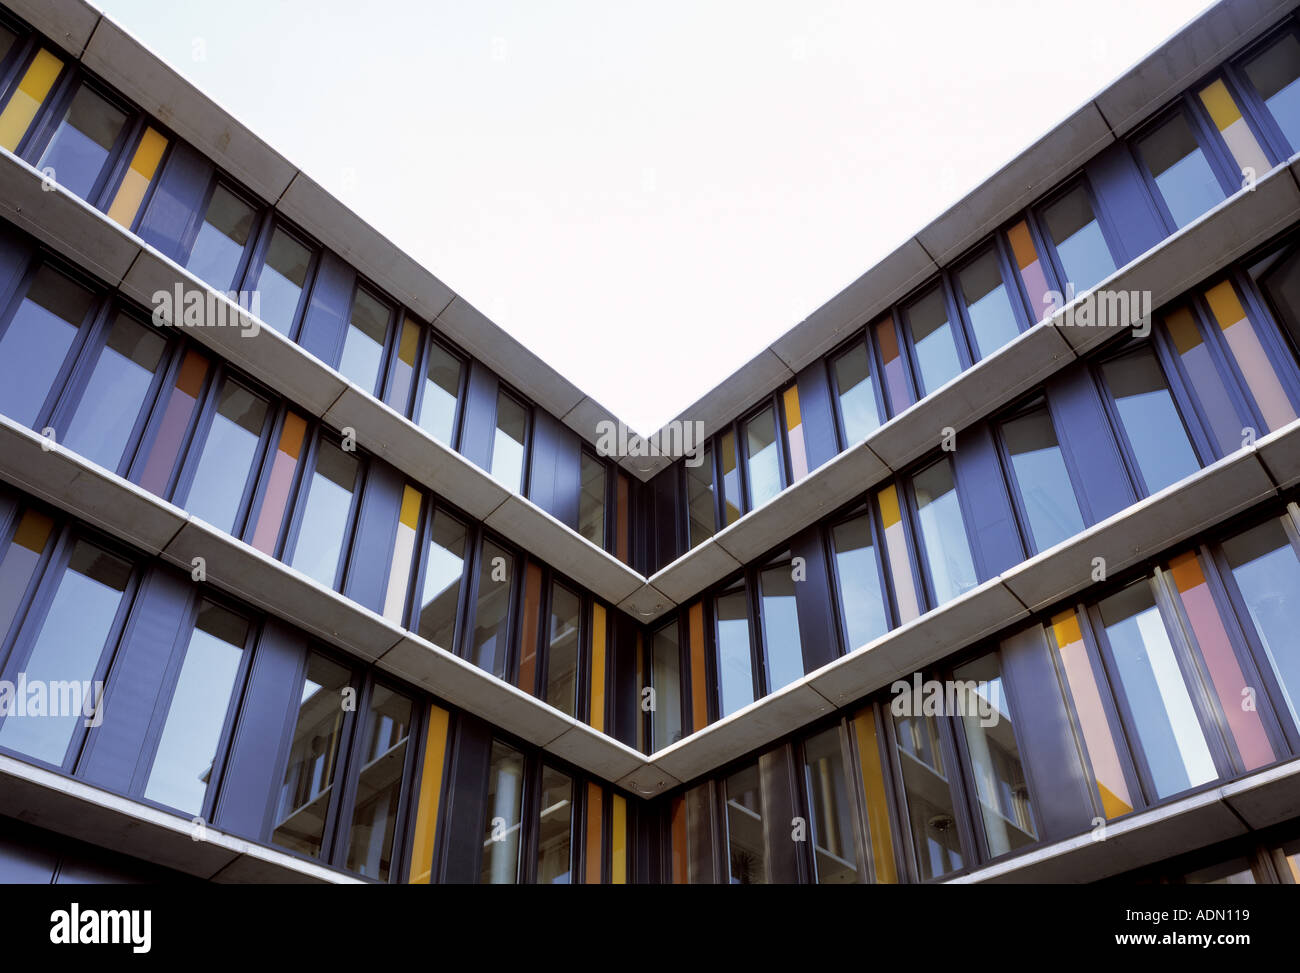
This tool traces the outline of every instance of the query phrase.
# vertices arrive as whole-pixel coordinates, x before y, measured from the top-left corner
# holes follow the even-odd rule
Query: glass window
[[[402,414],[406,416],[410,402],[410,395],[413,388],[419,350],[421,327],[408,316],[403,319],[397,344],[397,350],[393,363],[392,372],[384,394],[384,402]]]
[[[340,373],[367,392],[376,392],[389,321],[393,310],[363,288],[358,288],[355,295],[338,369]]]
[[[12,152],[16,152],[19,144],[49,93],[63,66],[63,62],[48,50],[41,49],[37,52],[0,116],[0,145]]]
[[[53,169],[55,179],[60,185],[84,199],[92,192],[126,120],[126,115],[83,84],[75,94],[44,151],[36,165],[37,170]]]
[[[797,384],[791,384],[782,392],[782,398],[786,437],[786,441],[790,462],[792,481],[797,482],[809,473],[809,465],[806,442],[804,435],[800,403]]]
[[[725,782],[726,816],[730,884],[767,884],[770,880],[765,839],[764,805],[760,784],[759,765],[755,763],[728,777]]]
[[[491,749],[488,789],[485,811],[484,837],[479,880],[482,884],[514,884],[519,881],[518,870],[521,841],[521,817],[524,763],[522,754],[510,746],[494,740]]]
[[[751,509],[759,507],[778,494],[782,488],[781,464],[776,441],[776,429],[773,409],[769,406],[744,424],[747,450],[747,468]]]
[[[1098,608],[1128,707],[1135,735],[1145,756],[1159,799],[1214,780],[1218,774],[1170,638],[1154,599],[1151,582],[1145,579],[1102,601]]]
[[[1294,151],[1300,146],[1300,83],[1300,43],[1294,34],[1287,33],[1265,51],[1245,65],[1245,72]]]
[[[751,646],[746,592],[742,585],[719,596],[716,600],[718,670],[721,714],[725,717],[754,701],[754,690]]]
[[[1028,223],[1022,220],[1008,230],[1007,239],[1011,247],[1029,303],[1031,320],[1036,322],[1045,317],[1049,309],[1048,290],[1048,283],[1043,263],[1040,259]]]
[[[490,472],[493,477],[511,490],[521,490],[523,483],[527,413],[524,407],[514,399],[504,393],[498,393],[496,422]]]
[[[1272,166],[1250,127],[1243,117],[1238,103],[1229,92],[1224,80],[1219,78],[1199,90],[1199,98],[1217,129],[1237,166],[1237,175],[1244,175],[1248,170],[1257,176],[1269,171]]]
[[[1019,333],[1018,323],[1004,282],[995,250],[989,250],[964,267],[957,275],[958,284],[980,357],[986,357],[1017,337]]]
[[[410,698],[377,684],[372,693],[362,745],[361,759],[347,855],[346,868],[379,881],[388,881],[393,864],[395,838],[413,714],[413,704]]]
[[[890,629],[868,514],[865,513],[837,525],[831,531],[835,565],[847,650],[852,651],[869,643]]]
[[[1183,306],[1167,316],[1163,323],[1172,341],[1188,379],[1202,408],[1201,412],[1216,443],[1224,455],[1234,452],[1243,445],[1242,418],[1231,398],[1222,376],[1190,310]]]
[[[773,692],[805,675],[802,653],[793,569],[787,555],[782,563],[767,568],[760,573],[760,597],[769,692]]]
[[[292,332],[311,260],[311,252],[282,229],[277,227],[273,233],[257,284],[262,320],[271,327],[287,336]]]
[[[999,653],[993,652],[954,670],[954,679],[959,683],[958,698],[962,723],[990,856],[996,857],[1036,842],[1037,836],[1031,799],[1020,756],[1012,714],[1001,677]]]
[[[316,459],[315,469],[307,488],[307,495],[293,554],[289,562],[291,566],[328,587],[334,587],[340,570],[340,562],[349,528],[349,517],[358,480],[359,466],[357,459],[328,442],[321,442]]]
[[[1281,428],[1297,418],[1297,412],[1283,386],[1277,370],[1263,344],[1258,330],[1245,309],[1232,282],[1225,280],[1207,290],[1204,294],[1213,319],[1219,327],[1233,359],[1245,380],[1249,391],[1260,411],[1269,430]]]
[[[897,603],[900,624],[905,623],[919,616],[921,612],[920,600],[915,579],[912,573],[908,539],[901,515],[898,491],[894,484],[889,484],[878,491],[877,495],[884,531],[884,543],[889,571]]]
[[[430,342],[428,361],[417,424],[435,439],[449,446],[453,444],[455,417],[460,384],[461,362],[435,342]]]
[[[145,196],[155,176],[168,143],[166,138],[150,126],[145,129],[107,212],[108,217],[128,230],[133,227]]]
[[[977,580],[950,461],[944,457],[914,476],[913,481],[921,536],[928,563],[929,571],[937,606],[942,604],[975,587]]]
[[[1185,884],[1256,884],[1252,868],[1248,859],[1241,857],[1226,862],[1194,870],[1185,874],[1183,880]]]
[[[1139,153],[1147,166],[1177,227],[1185,226],[1223,200],[1225,194],[1183,114],[1176,114],[1139,143]]]
[[[598,547],[604,548],[605,523],[606,468],[602,461],[583,451],[580,458],[580,468],[581,484],[580,489],[578,526],[580,534]]]
[[[140,486],[160,496],[165,496],[193,418],[196,414],[209,369],[209,361],[191,347],[184,355],[169,392],[164,393],[166,401],[161,418],[148,451],[148,458],[139,480]]]
[[[688,496],[690,548],[697,546],[715,533],[715,515],[712,450],[706,442],[701,449],[701,462],[693,467],[689,461],[685,463]]]
[[[1102,372],[1115,401],[1122,425],[1149,493],[1154,493],[1196,471],[1200,466],[1167,383],[1153,352],[1148,346],[1102,364]]]
[[[1094,215],[1086,192],[1082,186],[1078,186],[1049,207],[1043,215],[1049,236],[1054,244],[1068,283],[1073,285],[1075,293],[1083,293],[1110,275],[1116,268],[1100,227]]]
[[[539,833],[537,859],[537,883],[542,884],[569,884],[572,880],[572,850],[573,781],[570,777],[544,764],[542,772]]]
[[[0,646],[4,645],[42,556],[47,548],[54,529],[54,523],[49,517],[29,508],[23,512],[0,561]]]
[[[907,381],[905,365],[900,350],[897,332],[892,317],[886,317],[874,325],[874,333],[883,364],[883,381],[888,394],[888,404],[892,414],[897,415],[913,404],[913,397]]]
[[[948,312],[941,287],[937,286],[905,309],[905,317],[910,331],[918,368],[922,395],[932,392],[957,375],[962,369],[948,317]]]
[[[1042,552],[1083,530],[1084,526],[1077,499],[1049,413],[1045,406],[1037,405],[1032,409],[1002,423],[1002,432],[1013,469],[1015,481],[1027,514],[1035,549]]]
[[[552,584],[545,701],[567,715],[575,716],[579,654],[579,625],[581,613],[581,598],[561,585]]]
[[[658,750],[681,739],[681,666],[678,629],[675,621],[655,631],[651,645],[651,684],[653,691],[652,726],[652,750]]]
[[[246,620],[208,601],[202,601],[185,653],[143,796],[192,816],[203,813],[206,796],[213,782],[212,774],[221,734],[229,710],[248,633]]]
[[[219,290],[228,289],[232,284],[251,233],[255,214],[252,208],[219,184],[214,190],[185,267],[190,273]]]
[[[0,723],[0,746],[51,764],[62,765],[77,729],[94,714],[99,698],[92,685],[132,570],[130,564],[84,541],[77,540],[25,660],[15,655],[10,661],[8,680],[15,681],[19,673],[25,674],[28,691],[25,711],[5,715]],[[39,685],[47,687],[44,700],[30,689]]]
[[[1295,633],[1300,630],[1300,561],[1288,520],[1276,518],[1224,541],[1222,548],[1255,632],[1278,681],[1294,726],[1300,726],[1300,652],[1295,651]]]
[[[875,395],[867,348],[859,343],[833,360],[833,367],[846,445],[851,445],[863,440],[879,427],[881,420]]]
[[[467,527],[441,510],[436,510],[433,519],[418,623],[418,635],[443,648],[454,652],[457,616],[467,543]]]
[[[810,834],[814,852],[815,881],[819,884],[852,884],[858,881],[853,804],[849,793],[838,728],[832,728],[813,737],[804,743],[804,780],[808,805],[811,813]]]
[[[470,659],[475,665],[499,678],[504,678],[508,659],[509,616],[514,564],[514,558],[492,541],[483,541],[479,569],[477,601],[471,636]]]
[[[933,716],[894,714],[893,718],[906,807],[906,817],[921,880],[936,878],[962,867],[964,861],[937,723]]]
[[[118,313],[65,434],[64,445],[108,469],[116,470],[120,464],[162,359],[167,344],[161,336],[123,314]]]
[[[720,439],[720,451],[722,467],[724,526],[729,525],[741,517],[740,476],[737,460],[734,430],[727,430]]]
[[[871,863],[868,873],[869,879],[879,884],[893,884],[898,882],[898,867],[893,846],[892,805],[885,779],[885,769],[873,708],[868,706],[856,713],[851,722],[853,737],[857,745],[858,766],[863,787],[862,793],[868,831]]]
[[[92,297],[88,291],[46,266],[41,265],[0,339],[0,412],[29,427],[36,422],[77,334],[91,307]]]
[[[226,380],[221,388],[216,411],[204,442],[185,505],[190,513],[227,532],[233,532],[237,525],[237,518],[254,466],[266,421],[269,405],[267,401],[233,380]]]
[[[352,683],[347,669],[314,652],[309,656],[289,755],[278,799],[271,839],[272,843],[310,857],[320,856],[328,812],[334,789],[344,719],[343,690]]]

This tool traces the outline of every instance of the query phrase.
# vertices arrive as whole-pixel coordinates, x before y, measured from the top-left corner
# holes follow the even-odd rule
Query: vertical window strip
[[[626,799],[615,793],[612,797],[611,813],[610,868],[610,884],[618,885],[627,884],[628,876],[627,809]]]
[[[406,414],[417,362],[420,330],[418,325],[409,316],[404,318],[398,345],[397,360],[385,399],[386,404],[402,414]]]
[[[63,61],[47,50],[41,49],[36,55],[0,116],[0,145],[11,152],[15,151],[50,92],[63,66]]]
[[[448,711],[431,704],[429,708],[423,764],[417,801],[417,814],[412,840],[409,877],[409,884],[430,884],[443,776],[449,720]]]
[[[1223,139],[1240,170],[1250,169],[1256,177],[1268,172],[1272,167],[1222,79],[1218,79],[1200,90],[1199,97]]]
[[[1046,315],[1048,308],[1048,282],[1026,220],[1021,220],[1008,230],[1008,239],[1029,299],[1031,319],[1036,322],[1040,320]]]
[[[403,493],[383,611],[383,617],[400,625],[403,621],[407,593],[415,551],[421,499],[420,492],[410,484],[405,484]]]
[[[22,599],[35,573],[41,557],[45,552],[54,530],[54,521],[44,514],[28,509],[23,512],[10,543],[0,561],[0,646],[13,623]]]
[[[163,495],[180,454],[182,442],[196,408],[209,367],[209,361],[195,350],[189,350],[184,357],[151,449],[150,455],[140,479],[141,486],[157,495]]]
[[[796,482],[808,474],[809,468],[797,385],[792,384],[783,391],[783,400],[788,449],[791,463],[792,482]]]
[[[692,732],[697,731],[708,725],[707,695],[706,688],[703,607],[703,601],[698,601],[689,608],[688,614],[692,707]]]
[[[877,497],[884,527],[884,535],[887,558],[898,606],[900,623],[905,623],[921,615],[920,604],[911,570],[896,485],[890,484],[879,491]]]
[[[1246,313],[1231,281],[1225,280],[1205,292],[1205,298],[1224,337],[1270,430],[1278,429],[1297,418],[1297,414],[1289,399],[1260,339],[1257,329]]]
[[[593,601],[591,609],[591,656],[589,692],[590,708],[589,724],[598,732],[604,732],[605,722],[606,646],[607,624],[606,609],[602,604]]]
[[[1189,309],[1182,306],[1164,318],[1164,326],[1171,339],[1203,409],[1210,432],[1224,455],[1230,455],[1242,446],[1241,421],[1238,408],[1234,406],[1223,379]]]
[[[884,380],[890,414],[897,415],[912,405],[914,400],[908,387],[896,329],[892,317],[887,316],[875,324],[873,331],[883,364]]]
[[[689,857],[685,795],[680,795],[672,799],[670,817],[670,884],[687,884],[689,880]]]
[[[145,195],[157,172],[158,167],[169,141],[152,127],[147,127],[133,156],[124,178],[107,213],[108,217],[130,231],[133,225]]]
[[[873,710],[868,707],[856,713],[853,719],[860,767],[863,781],[867,819],[875,882],[879,884],[894,884],[898,882],[897,866],[894,855],[890,813]]]
[[[630,481],[626,474],[618,472],[616,482],[616,522],[617,526],[616,549],[616,556],[623,564],[630,564],[630,536],[631,532],[630,517]]]
[[[286,508],[296,468],[299,461],[306,434],[306,419],[290,411],[286,416],[272,464],[271,471],[251,545],[258,550],[273,556]]]
[[[599,785],[588,781],[587,794],[585,848],[585,875],[584,880],[586,884],[600,884],[602,879],[603,821],[603,793]]]
[[[539,618],[542,583],[542,570],[540,565],[530,559],[526,562],[523,618],[521,626],[519,661],[517,687],[531,695],[536,695],[536,675],[540,636]]]

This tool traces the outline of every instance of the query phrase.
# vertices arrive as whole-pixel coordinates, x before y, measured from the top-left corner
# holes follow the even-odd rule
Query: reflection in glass
[[[1138,148],[1177,227],[1182,228],[1223,200],[1225,194],[1197,142],[1185,117],[1177,113],[1141,142]]]
[[[513,398],[503,393],[498,393],[496,422],[490,472],[493,477],[511,490],[521,490],[523,482],[527,414],[524,408]]]
[[[329,442],[321,442],[316,459],[316,467],[309,484],[305,508],[300,524],[290,565],[328,587],[335,587],[344,545],[348,533],[349,515],[357,482],[359,467],[357,460]]]
[[[511,747],[494,739],[491,751],[487,798],[484,815],[484,832],[479,880],[479,884],[516,884],[519,880],[518,870],[521,842],[521,812],[523,785],[523,755]]]
[[[1265,103],[1269,111],[1288,141],[1292,152],[1300,148],[1300,83],[1300,43],[1294,34],[1288,32],[1275,43],[1245,66],[1245,73]]]
[[[729,863],[729,880],[731,884],[767,884],[771,880],[768,872],[764,828],[764,810],[760,782],[759,765],[755,763],[731,775],[725,782],[726,820]]]
[[[185,267],[195,276],[219,290],[227,290],[232,284],[251,233],[255,214],[252,208],[219,184],[215,189]]]
[[[864,513],[832,528],[835,567],[848,651],[853,651],[887,632],[889,625],[868,515]]]
[[[514,571],[514,558],[492,541],[484,541],[482,545],[478,580],[477,603],[471,632],[470,661],[480,668],[500,678],[504,678],[508,657],[509,615]]]
[[[893,717],[897,742],[897,757],[901,767],[908,826],[922,880],[933,879],[962,867],[963,859],[952,797],[939,740],[937,723],[934,716],[904,716],[894,713]]]
[[[721,715],[726,716],[754,701],[752,661],[746,593],[743,586],[718,596],[716,603],[718,669]]]
[[[762,624],[767,663],[768,691],[773,692],[805,675],[801,644],[793,567],[787,558],[781,563],[763,570],[760,574]]]
[[[262,320],[271,327],[285,335],[290,334],[296,318],[311,258],[310,251],[279,228],[275,228],[257,284]]]
[[[1116,268],[1099,225],[1094,215],[1085,190],[1081,186],[1075,188],[1048,208],[1044,215],[1044,221],[1064,270],[1067,282],[1072,285],[1076,294],[1081,294],[1111,274]]]
[[[1163,323],[1173,343],[1207,421],[1208,429],[1222,453],[1227,455],[1242,447],[1242,420],[1226,386],[1213,356],[1188,308],[1183,306],[1168,315]]]
[[[461,364],[459,359],[452,355],[435,342],[431,342],[419,414],[417,421],[419,426],[444,445],[452,445],[457,402],[460,385]]]
[[[0,412],[19,423],[30,426],[36,421],[80,327],[90,309],[92,298],[89,292],[43,264],[37,271],[26,294],[0,337]]]
[[[76,93],[35,167],[40,170],[53,169],[55,181],[84,200],[91,193],[126,119],[126,115],[84,85]]]
[[[777,450],[775,421],[772,408],[768,407],[746,423],[745,428],[747,452],[747,467],[751,509],[757,508],[778,494],[781,489],[780,457]]]
[[[572,880],[572,845],[573,783],[570,777],[543,764],[540,803],[540,816],[537,861],[537,883],[542,884],[569,884]]]
[[[456,620],[467,545],[467,527],[440,509],[434,514],[418,620],[418,635],[449,651],[455,651]]]
[[[581,482],[579,500],[578,532],[597,547],[604,548],[606,475],[605,464],[583,450],[580,460],[580,472]]]
[[[851,445],[864,439],[880,425],[881,419],[875,396],[867,348],[859,343],[835,359],[833,365],[846,445]]]
[[[1077,499],[1055,432],[1051,418],[1045,406],[1040,405],[1002,424],[1002,432],[1011,461],[1017,486],[1028,517],[1035,549],[1041,552],[1083,530],[1084,526]]]
[[[380,685],[376,685],[369,705],[347,855],[346,868],[379,881],[388,881],[393,862],[394,844],[414,706],[409,698]]]
[[[710,446],[706,442],[701,449],[701,463],[693,466],[689,460],[685,464],[687,482],[689,517],[689,541],[691,549],[712,536],[715,531],[714,493],[712,451]]]
[[[957,375],[962,369],[951,327],[942,288],[937,286],[905,309],[905,318],[909,327],[918,368],[922,396],[932,392]]]
[[[652,636],[651,651],[651,686],[654,692],[652,715],[652,752],[675,742],[681,738],[681,668],[678,630],[676,622],[672,622],[656,631]]]
[[[833,727],[813,737],[804,743],[805,771],[804,780],[809,808],[811,812],[810,835],[813,846],[815,879],[818,884],[852,884],[858,881],[856,845],[854,840],[853,810],[840,743],[840,730]]]
[[[579,651],[579,623],[581,612],[581,600],[577,595],[560,585],[552,584],[545,701],[567,715],[575,716]]]
[[[740,494],[740,476],[736,453],[735,433],[730,429],[722,435],[720,442],[720,454],[722,470],[724,526],[729,525],[741,517],[742,504]]]
[[[958,284],[980,357],[986,357],[1018,336],[1019,330],[1014,311],[1003,280],[995,251],[989,250],[964,267],[957,275]]]
[[[977,580],[950,461],[945,457],[915,475],[913,482],[921,534],[937,606],[942,604],[975,587]]]
[[[207,434],[185,506],[193,514],[221,530],[233,533],[238,514],[253,468],[268,411],[268,402],[231,379],[223,384],[215,414]]]
[[[367,392],[376,393],[384,345],[386,340],[391,309],[366,290],[358,287],[354,299],[338,370],[345,377]]]
[[[1121,421],[1149,493],[1154,493],[1196,471],[1200,466],[1163,373],[1150,347],[1143,347],[1121,357],[1106,362],[1102,367],[1106,382],[1115,400]]]

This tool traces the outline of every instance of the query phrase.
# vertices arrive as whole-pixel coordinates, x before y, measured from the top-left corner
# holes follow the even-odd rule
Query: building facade
[[[618,421],[82,0],[9,0],[0,20],[0,738],[0,881],[776,883],[1300,881],[1300,158],[1300,22],[1293,1],[1228,0],[1213,7],[651,438],[688,431],[685,457],[609,436]]]

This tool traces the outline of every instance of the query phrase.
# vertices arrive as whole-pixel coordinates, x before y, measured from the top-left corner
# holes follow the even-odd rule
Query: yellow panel
[[[604,732],[605,702],[606,633],[607,629],[605,606],[593,602],[592,611],[592,651],[590,697],[590,725],[599,732]]]
[[[126,174],[107,215],[122,226],[130,230],[168,143],[166,138],[151,127],[146,129]]]
[[[783,392],[783,399],[786,421],[787,433],[791,432],[797,427],[801,425],[801,415],[798,391],[796,385],[791,385]]]
[[[12,152],[16,149],[47,96],[63,66],[63,62],[47,50],[41,50],[36,55],[6,107],[0,115],[0,145]]]
[[[589,782],[587,786],[587,817],[585,843],[586,847],[585,884],[601,884],[602,864],[601,856],[603,844],[602,826],[603,822],[603,805],[601,788],[594,783]]]
[[[892,484],[880,490],[878,494],[878,501],[884,526],[886,529],[901,522],[901,517],[896,489]]]
[[[1222,80],[1217,80],[1200,91],[1200,97],[1216,126],[1221,131],[1227,128],[1242,117],[1240,112]]]
[[[1244,310],[1230,281],[1224,281],[1205,292],[1205,296],[1221,329],[1226,330],[1246,317]]]
[[[19,523],[12,542],[38,554],[43,552],[53,529],[53,521],[45,515],[33,510],[28,510],[24,514]]]
[[[413,837],[409,883],[414,884],[430,884],[446,748],[449,714],[439,707],[430,705],[428,727],[418,802],[417,818]]]
[[[708,724],[704,645],[703,602],[696,602],[688,610],[689,628],[692,705],[693,718],[692,731],[701,730]]]
[[[619,795],[612,796],[611,846],[611,884],[627,884],[627,824],[626,799]]]
[[[415,365],[418,348],[419,332],[418,325],[409,317],[405,319],[399,345],[399,359],[404,363],[413,367]]]
[[[1165,325],[1175,344],[1177,351],[1181,355],[1186,353],[1202,343],[1201,335],[1188,309],[1180,308],[1165,318]]]
[[[1068,610],[1053,617],[1052,624],[1058,647],[1064,647],[1082,640],[1080,625],[1074,610]]]
[[[1023,271],[1039,259],[1026,222],[1020,221],[1008,231],[1008,237],[1019,269]]]
[[[417,528],[421,497],[419,491],[408,484],[404,488],[400,517],[400,524],[409,527],[413,530]]]
[[[882,884],[893,884],[898,882],[896,865],[893,854],[892,833],[873,710],[869,706],[856,714],[853,720],[865,793],[866,807],[876,882]]]

